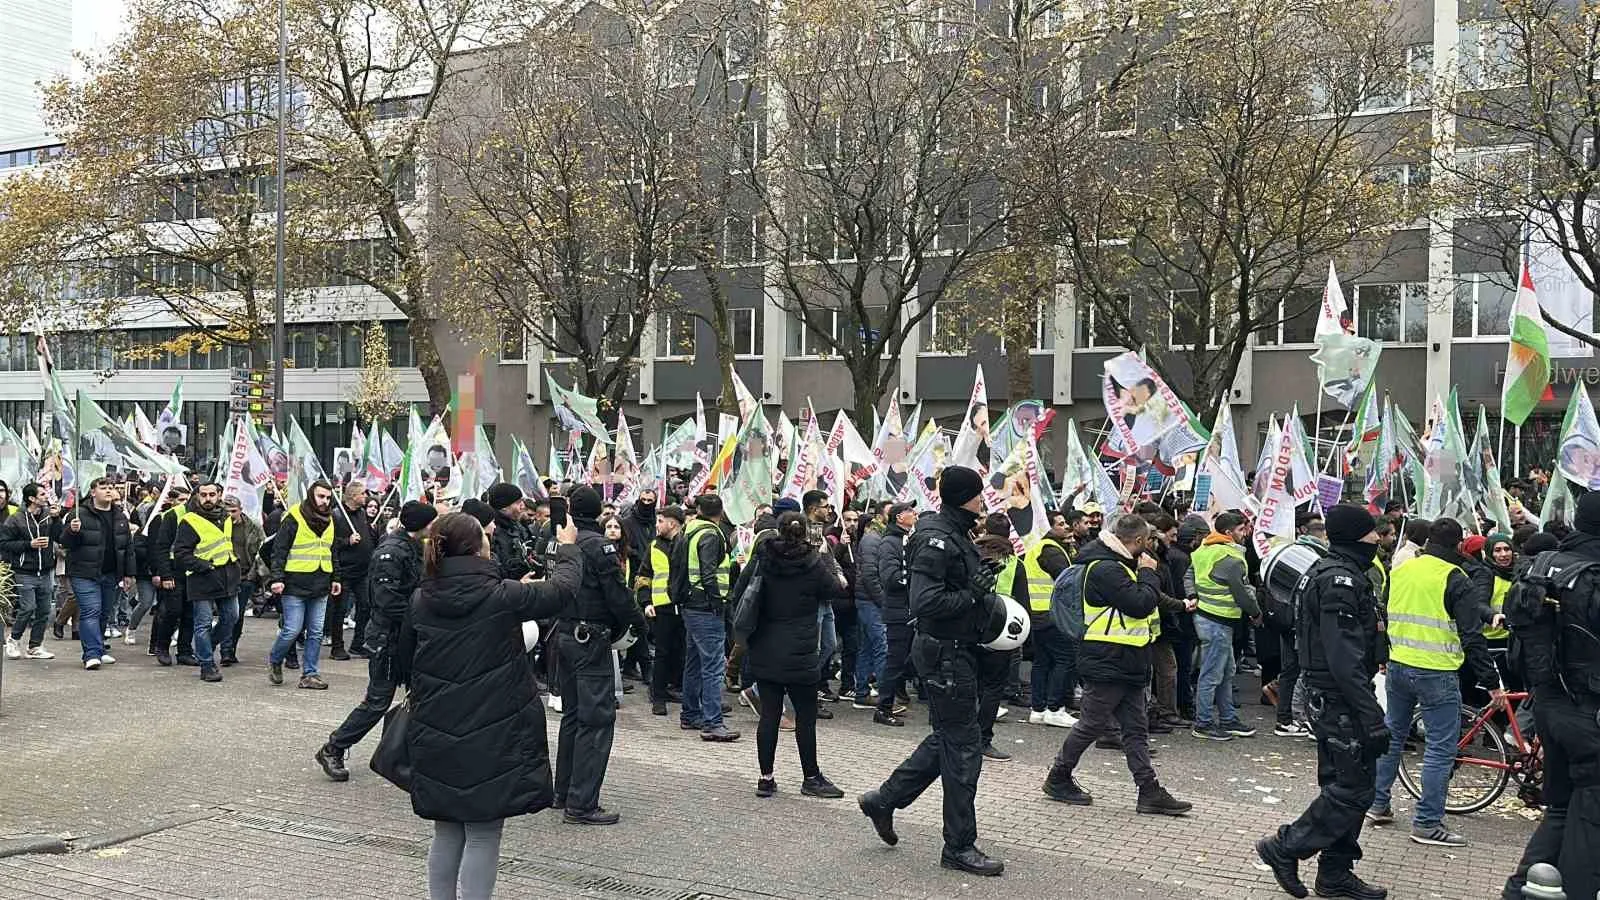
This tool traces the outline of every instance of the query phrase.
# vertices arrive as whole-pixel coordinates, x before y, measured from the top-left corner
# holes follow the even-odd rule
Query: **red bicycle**
[[[1489,705],[1477,710],[1465,705],[1461,708],[1462,726],[1446,795],[1445,811],[1454,814],[1469,814],[1486,808],[1499,799],[1513,779],[1517,782],[1519,799],[1532,808],[1542,804],[1543,752],[1538,736],[1526,736],[1517,717],[1518,707],[1530,697],[1527,692],[1506,692],[1507,705],[1502,709]],[[1426,733],[1419,713],[1413,719],[1411,736],[1402,752],[1398,775],[1404,788],[1414,799],[1422,796],[1422,767]]]

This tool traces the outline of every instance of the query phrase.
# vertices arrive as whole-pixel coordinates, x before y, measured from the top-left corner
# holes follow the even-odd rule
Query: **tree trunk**
[[[1015,315],[1007,315],[1005,329],[1006,363],[1008,399],[1011,406],[1027,398],[1033,393],[1033,379],[1031,349],[1033,341],[1032,321],[1019,310]]]
[[[409,317],[406,326],[408,335],[412,341],[415,363],[424,381],[428,396],[429,415],[442,415],[450,403],[451,391],[448,375],[445,370],[438,350],[433,331],[434,320],[418,317]]]

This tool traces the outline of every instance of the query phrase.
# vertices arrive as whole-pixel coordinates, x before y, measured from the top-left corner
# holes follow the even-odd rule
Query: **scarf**
[[[317,511],[308,497],[301,503],[299,508],[301,516],[312,531],[317,534],[322,534],[329,526],[332,517],[327,513]]]

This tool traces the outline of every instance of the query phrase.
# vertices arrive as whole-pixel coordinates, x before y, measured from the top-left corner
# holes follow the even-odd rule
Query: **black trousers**
[[[860,638],[860,629],[858,615],[854,602],[847,607],[835,606],[835,621],[838,645],[841,691],[846,686],[854,686],[856,682],[854,673],[859,654]]]
[[[916,633],[914,626],[906,623],[886,623],[887,652],[883,679],[879,686],[878,710],[885,713],[892,711],[897,701],[897,696],[908,677],[917,677],[917,672],[910,658],[911,650]]]
[[[354,629],[349,641],[349,648],[354,649],[365,647],[365,630],[370,619],[371,607],[370,579],[364,576],[353,583],[346,583],[343,589],[343,595],[348,598],[348,602],[353,603]]]
[[[652,702],[667,702],[667,690],[676,681],[680,681],[683,670],[684,642],[684,632],[682,620],[675,606],[655,607],[656,614],[648,619],[653,642],[655,655],[650,674],[650,698]]]
[[[1376,763],[1384,749],[1368,750],[1364,744],[1365,732],[1348,703],[1340,694],[1311,689],[1308,684],[1307,713],[1317,741],[1319,794],[1297,820],[1278,829],[1277,840],[1283,852],[1297,859],[1307,859],[1319,853],[1322,872],[1347,871],[1362,855],[1359,839],[1365,815],[1373,800]]]
[[[988,652],[950,641],[940,641],[919,633],[912,643],[911,655],[919,672],[923,672],[930,699],[931,732],[880,787],[883,802],[896,810],[908,807],[937,779],[941,783],[943,798],[943,833],[945,852],[958,853],[974,846],[977,833],[974,801],[982,764],[979,716],[980,664],[975,655]],[[880,689],[880,697],[892,697],[886,686]]]
[[[178,643],[177,655],[193,655],[193,623],[192,606],[186,599],[183,584],[180,580],[175,588],[168,590],[158,588],[155,626],[152,632],[151,646],[159,653],[167,653],[176,634]]]
[[[342,753],[360,741],[376,726],[382,722],[393,701],[397,689],[390,672],[390,653],[388,649],[374,651],[368,661],[368,683],[362,700],[329,736],[327,744]]]
[[[784,697],[788,696],[794,708],[795,718],[795,738],[803,776],[809,778],[820,774],[817,758],[816,723],[819,700],[815,686],[810,684],[788,685],[770,681],[758,681],[756,685],[760,701],[760,718],[757,731],[758,764],[762,775],[773,773],[776,750],[784,707]]]
[[[1278,676],[1278,700],[1276,706],[1276,723],[1281,724],[1288,724],[1293,721],[1292,704],[1299,673],[1298,655],[1293,637],[1280,634],[1278,638],[1281,662],[1281,666]]]
[[[603,633],[594,635],[586,642],[581,642],[568,631],[557,630],[555,644],[560,664],[560,694],[563,706],[559,735],[554,790],[556,797],[564,800],[566,810],[581,815],[599,807],[599,792],[605,776],[613,743],[616,709],[610,644]]]
[[[1048,776],[1052,782],[1061,783],[1069,777],[1088,748],[1100,737],[1119,735],[1128,767],[1141,791],[1155,786],[1157,782],[1149,751],[1146,687],[1126,682],[1085,681],[1079,719],[1064,740]]]
[[[1597,721],[1600,711],[1594,704],[1576,704],[1560,690],[1535,690],[1534,712],[1536,725],[1545,752],[1544,818],[1528,842],[1514,874],[1507,881],[1502,896],[1508,900],[1521,900],[1521,891],[1529,867],[1540,862],[1555,865],[1561,872],[1565,892],[1568,898],[1593,897],[1600,888],[1600,725]]]
[[[979,713],[981,746],[987,746],[993,743],[994,727],[999,706],[1011,687],[1011,674],[1015,665],[1020,663],[1021,649],[1009,652],[979,651],[974,655],[979,669],[978,675],[980,684],[979,701]]]

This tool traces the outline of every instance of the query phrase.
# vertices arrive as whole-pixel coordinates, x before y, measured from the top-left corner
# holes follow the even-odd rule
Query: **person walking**
[[[176,662],[180,665],[196,664],[192,646],[192,610],[188,609],[181,574],[175,570],[172,554],[172,545],[176,536],[177,524],[186,509],[190,494],[188,487],[175,487],[166,496],[167,507],[151,521],[146,542],[148,565],[158,583],[155,621],[152,630],[150,647],[159,665],[166,667],[174,664],[172,641],[177,636]]]
[[[1260,610],[1249,576],[1243,545],[1251,529],[1243,514],[1229,511],[1217,514],[1212,531],[1191,555],[1191,571],[1198,603],[1194,622],[1200,643],[1200,663],[1192,736],[1217,742],[1255,735],[1256,731],[1240,721],[1233,700],[1233,678],[1237,667],[1233,639],[1243,617],[1259,622]]]
[[[431,526],[424,573],[394,649],[397,678],[407,686],[411,714],[405,737],[412,770],[410,797],[414,814],[434,822],[434,837],[426,860],[430,900],[486,900],[494,891],[504,819],[548,809],[553,800],[543,708],[537,699],[531,663],[524,647],[521,622],[554,615],[575,596],[583,576],[583,562],[576,545],[576,529],[569,523],[556,531],[557,549],[549,582],[501,580],[485,531],[470,515],[454,513],[439,517]],[[412,526],[422,515],[414,511]]]
[[[421,578],[423,567],[423,541],[427,530],[437,517],[435,507],[410,500],[401,509],[399,516],[401,530],[384,536],[374,549],[370,573],[372,593],[366,633],[354,637],[368,649],[368,681],[364,697],[314,755],[314,760],[332,781],[347,782],[349,774],[344,762],[345,754],[383,720],[393,701],[396,687],[395,648],[406,611]]]
[[[224,497],[223,506],[233,526],[233,544],[240,571],[237,602],[240,613],[231,632],[222,639],[220,650],[220,665],[227,668],[238,664],[237,647],[242,636],[243,620],[253,601],[258,587],[265,577],[265,567],[260,554],[265,537],[261,527],[252,517],[244,514],[240,500],[235,497]]]
[[[276,686],[283,683],[282,671],[285,659],[292,651],[302,627],[306,629],[304,666],[298,685],[301,689],[324,690],[328,687],[317,670],[328,598],[341,593],[337,560],[333,554],[332,487],[324,481],[319,481],[312,484],[302,502],[287,511],[272,540],[271,592],[281,600],[283,615],[279,633],[269,653],[269,681]]]
[[[1306,572],[1291,606],[1297,607],[1294,642],[1311,725],[1317,744],[1319,795],[1296,820],[1257,842],[1256,851],[1284,891],[1299,899],[1308,895],[1297,869],[1300,861],[1321,854],[1315,886],[1317,896],[1383,900],[1388,891],[1363,882],[1353,871],[1354,862],[1363,856],[1359,841],[1364,815],[1373,800],[1376,760],[1389,746],[1389,732],[1371,684],[1379,666],[1378,597],[1365,573],[1377,554],[1377,524],[1367,509],[1351,504],[1338,504],[1326,513],[1329,552]]]
[[[889,520],[875,549],[873,577],[881,590],[886,652],[883,678],[879,681],[879,693],[873,718],[874,723],[894,727],[903,727],[905,707],[900,704],[898,697],[905,682],[916,630],[911,621],[905,556],[907,543],[917,521],[916,507],[906,502],[891,507],[888,513]]]
[[[332,635],[331,657],[336,660],[349,660],[354,650],[361,656],[362,636],[370,611],[368,572],[378,537],[366,511],[366,490],[363,483],[356,481],[345,486],[342,501],[344,513],[335,517],[334,551],[338,558],[341,588],[335,602],[330,602],[328,633]],[[347,612],[352,616],[354,626],[347,651],[344,628]]]
[[[1031,622],[1030,638],[1033,646],[1031,677],[1029,723],[1068,728],[1076,724],[1076,719],[1065,708],[1073,685],[1068,682],[1074,667],[1075,646],[1051,621],[1050,611],[1055,580],[1070,564],[1066,546],[1070,532],[1064,515],[1059,511],[1049,513],[1050,528],[1045,537],[1023,555]]]
[[[569,513],[577,531],[576,543],[583,558],[581,585],[560,607],[555,627],[557,652],[560,656],[562,711],[554,787],[556,805],[562,807],[565,824],[610,825],[619,822],[619,814],[601,807],[599,797],[613,743],[616,711],[612,642],[630,629],[642,634],[645,623],[627,584],[617,546],[601,532],[602,502],[597,490],[581,485],[569,494]]]
[[[90,498],[70,514],[62,538],[66,553],[66,570],[77,605],[77,622],[84,668],[91,671],[117,662],[104,647],[101,627],[102,615],[115,609],[115,595],[118,587],[131,588],[133,574],[136,570],[130,524],[116,499],[116,488],[110,478],[100,477],[90,484]]]
[[[5,644],[5,654],[8,659],[50,660],[55,655],[43,647],[44,634],[50,618],[54,592],[55,550],[61,537],[62,525],[59,508],[53,508],[47,495],[39,484],[29,483],[21,489],[22,508],[0,524],[0,558],[11,568],[17,601],[14,620]],[[25,631],[28,635],[26,652],[20,644]]]
[[[979,682],[981,643],[992,639],[1004,617],[992,597],[997,573],[982,563],[971,535],[983,506],[981,475],[969,467],[951,466],[942,471],[938,486],[941,510],[918,525],[906,551],[910,613],[918,631],[910,653],[929,690],[931,732],[881,786],[858,797],[858,805],[882,840],[893,847],[899,839],[893,823],[894,811],[908,807],[937,779],[941,783],[943,798],[943,845],[940,866],[982,876],[1000,876],[1005,864],[978,849],[975,797],[982,764],[979,698],[983,687]],[[894,695],[880,690],[880,698]]]
[[[850,589],[846,581],[821,558],[821,552],[811,544],[808,523],[802,514],[790,512],[779,517],[777,536],[764,542],[752,563],[762,580],[748,631],[735,630],[735,640],[746,646],[745,664],[748,676],[756,681],[761,719],[757,732],[757,754],[760,771],[756,792],[758,797],[770,797],[777,791],[774,760],[785,696],[789,698],[795,713],[795,736],[803,777],[801,790],[804,795],[833,799],[844,796],[821,772],[817,760],[816,728],[818,701],[815,676],[819,660],[817,610]]]
[[[1472,680],[1498,704],[1505,696],[1482,631],[1488,601],[1464,569],[1458,548],[1464,534],[1461,525],[1451,518],[1434,520],[1422,552],[1393,570],[1386,618],[1390,657],[1386,668],[1387,722],[1391,738],[1388,751],[1377,763],[1374,800],[1366,818],[1376,826],[1394,822],[1389,802],[1404,746],[1411,734],[1413,714],[1420,708],[1426,735],[1422,769],[1423,794],[1415,809],[1410,837],[1416,843],[1440,846],[1465,846],[1466,839],[1443,824],[1445,798],[1461,728],[1461,688],[1459,672],[1465,664]]]
[[[726,664],[724,610],[730,599],[732,576],[732,554],[720,526],[723,516],[722,502],[716,494],[704,494],[697,498],[697,514],[686,526],[685,538],[679,545],[680,556],[672,560],[672,574],[677,586],[672,594],[683,618],[685,642],[680,728],[700,732],[703,740],[717,742],[737,741],[739,734],[724,727],[721,698]]]
[[[1128,767],[1138,788],[1137,813],[1181,816],[1189,812],[1193,804],[1175,799],[1158,781],[1149,753],[1146,689],[1152,674],[1150,648],[1159,625],[1160,578],[1157,560],[1147,551],[1151,526],[1137,514],[1118,517],[1081,551],[1075,564],[1087,566],[1083,576],[1083,618],[1086,628],[1080,649],[1079,673],[1084,685],[1080,717],[1065,739],[1044,783],[1043,792],[1053,800],[1073,805],[1089,806],[1093,799],[1072,777],[1083,754],[1098,739],[1118,734]]]
[[[233,537],[234,524],[222,506],[222,487],[212,479],[197,487],[193,499],[180,518],[173,543],[173,559],[177,570],[183,572],[187,594],[194,613],[194,651],[200,666],[200,679],[205,682],[220,682],[223,678],[218,668],[213,640],[213,616],[217,618],[216,633],[223,643],[228,642],[240,613],[238,606],[239,563],[236,558]]]

